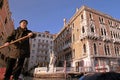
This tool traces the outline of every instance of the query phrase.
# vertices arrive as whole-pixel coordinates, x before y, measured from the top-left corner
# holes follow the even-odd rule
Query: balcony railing
[[[63,46],[63,49],[69,48],[71,45],[71,43],[67,43],[69,44]]]
[[[101,36],[102,40],[105,41],[112,41],[112,39],[110,37],[106,36]]]
[[[91,55],[91,57],[103,57],[106,58],[104,57],[109,58],[117,58],[117,56],[113,55],[103,55],[97,54],[95,55]]]
[[[99,35],[95,33],[89,32],[85,33],[82,33],[80,36],[80,40],[82,40],[86,38],[93,39],[99,39]]]
[[[113,38],[113,42],[116,43],[120,43],[120,39],[116,38]]]

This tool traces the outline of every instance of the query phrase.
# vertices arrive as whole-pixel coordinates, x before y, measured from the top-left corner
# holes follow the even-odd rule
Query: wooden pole
[[[66,67],[66,59],[64,62],[64,70],[65,80],[67,78]]]
[[[9,46],[10,45],[13,44],[22,40],[29,38],[28,34],[27,36],[25,36],[14,41],[10,42]],[[1,49],[5,47],[8,47],[6,46],[2,45],[4,46],[0,46],[0,50]]]

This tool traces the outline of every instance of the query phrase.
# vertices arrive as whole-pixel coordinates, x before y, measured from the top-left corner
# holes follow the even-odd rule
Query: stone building
[[[28,69],[29,69],[33,68],[37,66],[38,68],[38,66],[41,67],[48,67],[49,66],[50,58],[53,54],[54,53],[53,50],[54,42],[53,44],[54,36],[52,33],[51,35],[49,31],[44,31],[46,32],[36,32],[37,35],[36,38],[30,40],[31,46],[31,52],[29,62]]]
[[[10,32],[12,32],[14,28],[13,21],[11,17],[11,13],[9,9],[9,5],[8,0],[0,0],[0,46],[4,45],[3,44],[3,43],[8,35],[12,33]],[[8,51],[9,50],[4,48],[2,51],[0,48],[0,59],[6,60],[7,55]]]
[[[80,67],[91,67],[91,69],[96,70],[96,68],[98,68],[103,70],[109,71],[114,64],[115,67],[120,66],[120,21],[108,15],[93,9],[86,6],[82,6],[79,10],[77,7],[75,14],[72,17],[68,22],[64,18],[64,24],[63,28],[57,35],[54,41],[54,45],[55,53],[57,56],[56,66],[64,66],[64,61],[68,62],[66,63],[67,67],[75,67],[77,71],[78,69],[79,71]]]

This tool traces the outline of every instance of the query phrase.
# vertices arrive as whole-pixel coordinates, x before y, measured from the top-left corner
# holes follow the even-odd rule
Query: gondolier
[[[8,52],[9,56],[7,63],[6,70],[4,77],[4,80],[9,80],[11,75],[13,75],[13,80],[18,80],[20,74],[23,67],[24,61],[27,56],[27,59],[30,55],[30,51],[29,38],[34,38],[35,36],[35,35],[32,31],[27,29],[28,21],[26,20],[22,20],[19,22],[20,26],[16,29],[14,30],[10,36],[8,36],[7,40],[5,42],[4,46],[9,46],[10,44],[10,42],[14,41],[20,38],[27,36],[28,38],[23,39],[25,40],[21,40],[17,42],[16,42],[10,46],[10,51],[9,54]],[[16,66],[16,62],[17,60],[17,64]]]

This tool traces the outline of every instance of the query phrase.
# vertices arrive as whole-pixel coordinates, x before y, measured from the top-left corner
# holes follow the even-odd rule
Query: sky
[[[63,19],[66,18],[68,23],[71,17],[72,18],[76,11],[76,8],[80,8],[81,6],[85,5],[96,10],[109,15],[119,20],[120,18],[120,0],[8,0],[9,2],[10,11],[12,12],[12,18],[14,21],[14,25],[16,29],[19,25],[19,21],[23,19],[24,19],[28,20],[29,24],[28,25],[28,29],[33,30],[31,31],[39,32],[50,31],[51,34],[53,34],[57,33],[62,29],[63,25]]]

